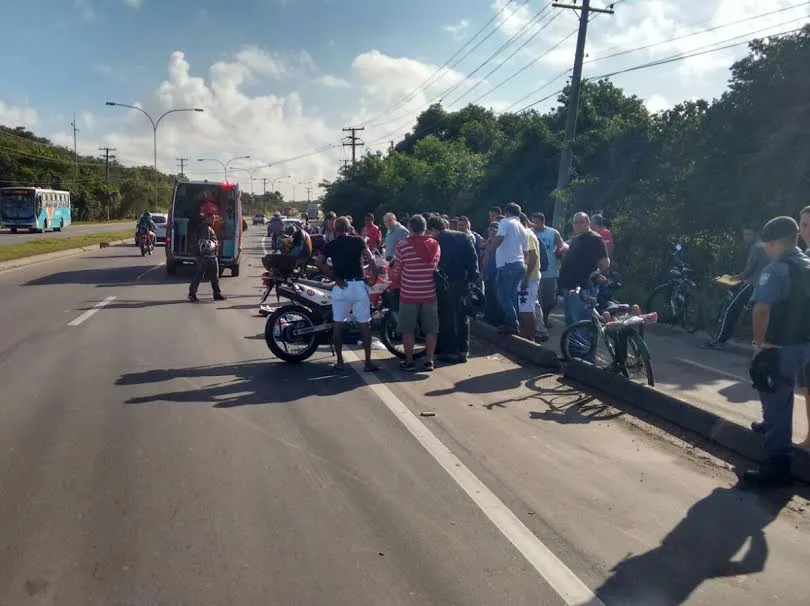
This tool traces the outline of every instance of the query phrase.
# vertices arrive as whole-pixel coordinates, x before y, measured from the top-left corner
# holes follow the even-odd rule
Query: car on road
[[[166,235],[167,227],[167,214],[153,213],[152,215],[152,219],[155,224],[156,228],[155,230],[156,242],[165,244]]]
[[[258,214],[253,217],[253,225],[264,225],[266,222],[266,218],[264,214]]]

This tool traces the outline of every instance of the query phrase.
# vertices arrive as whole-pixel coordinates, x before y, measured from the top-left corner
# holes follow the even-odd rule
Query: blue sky
[[[176,156],[229,158],[250,153],[252,159],[238,164],[250,167],[300,155],[339,141],[343,125],[366,124],[365,139],[376,149],[405,132],[419,111],[455,83],[462,85],[446,98],[454,110],[479,97],[520,68],[532,64],[516,78],[479,101],[498,110],[504,110],[571,66],[577,16],[571,11],[549,8],[546,0],[233,0],[229,2],[161,0],[29,0],[5,3],[3,15],[6,26],[0,49],[0,122],[27,126],[60,143],[72,142],[69,126],[74,111],[80,116],[79,150],[90,154],[100,145],[113,145],[122,163],[151,163],[152,135],[143,115],[103,105],[106,100],[138,104],[156,115],[169,108],[202,105],[206,113],[169,116],[159,129],[159,165],[173,170]],[[616,0],[614,16],[601,15],[591,22],[587,48],[590,60],[647,45],[651,47],[586,65],[585,76],[593,76],[684,52],[789,29],[807,21],[809,1],[788,0]],[[654,111],[688,98],[718,96],[726,85],[728,65],[745,51],[740,47],[614,78],[616,83],[643,98]],[[294,173],[288,183],[332,177],[347,151],[335,147],[290,163],[256,171],[255,176],[283,176]],[[493,35],[453,70],[388,113],[379,114],[404,98],[496,14]],[[513,44],[468,80],[463,78],[514,35]],[[550,93],[563,85],[564,77],[516,106],[515,110]],[[197,177],[216,172],[216,165],[192,162]],[[734,21],[792,6],[797,7],[734,25]],[[482,83],[477,82],[514,51],[518,52]]]

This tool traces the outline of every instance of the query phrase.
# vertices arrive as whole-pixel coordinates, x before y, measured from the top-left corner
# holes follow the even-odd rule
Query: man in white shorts
[[[363,265],[364,261],[368,264],[373,275],[377,276],[377,268],[372,254],[362,237],[350,234],[351,224],[346,217],[340,217],[335,221],[334,230],[336,235],[335,239],[327,244],[317,264],[320,270],[333,278],[335,285],[332,291],[333,333],[333,341],[337,361],[334,366],[337,371],[344,370],[342,327],[351,314],[361,326],[365,353],[365,370],[370,373],[380,369],[371,361],[371,333],[370,329],[371,307],[369,292],[364,275]],[[331,258],[331,267],[325,262]]]

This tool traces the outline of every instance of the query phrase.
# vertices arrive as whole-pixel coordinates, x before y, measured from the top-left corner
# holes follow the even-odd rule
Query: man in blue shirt
[[[557,261],[562,254],[564,244],[559,230],[546,226],[544,213],[538,212],[533,214],[534,232],[541,244],[545,247],[548,257],[548,267],[542,272],[540,290],[540,301],[546,330],[550,330],[550,313],[556,305],[557,299],[559,270]]]
[[[798,224],[791,217],[776,217],[766,224],[762,232],[762,240],[770,263],[761,271],[752,296],[754,307],[752,319],[755,351],[750,371],[755,388],[759,393],[763,411],[763,421],[757,429],[763,434],[767,460],[763,466],[745,472],[742,479],[747,483],[760,486],[783,486],[792,483],[791,471],[794,388],[797,374],[802,373],[805,379],[810,367],[810,318],[806,312],[810,301],[810,259],[797,248]]]

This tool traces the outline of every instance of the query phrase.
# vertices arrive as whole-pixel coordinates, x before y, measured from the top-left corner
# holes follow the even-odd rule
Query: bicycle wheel
[[[628,378],[632,380],[636,377],[643,378],[650,387],[655,386],[654,375],[648,348],[643,338],[638,333],[628,336],[627,357],[624,364],[623,374]]]
[[[598,338],[599,332],[592,320],[584,320],[574,323],[566,327],[560,337],[560,348],[564,362],[576,359],[580,359],[593,362],[594,361],[598,343]]]
[[[674,317],[671,303],[673,291],[670,283],[665,283],[656,287],[649,296],[645,306],[645,313],[658,312],[658,323],[673,324],[678,318]]]

